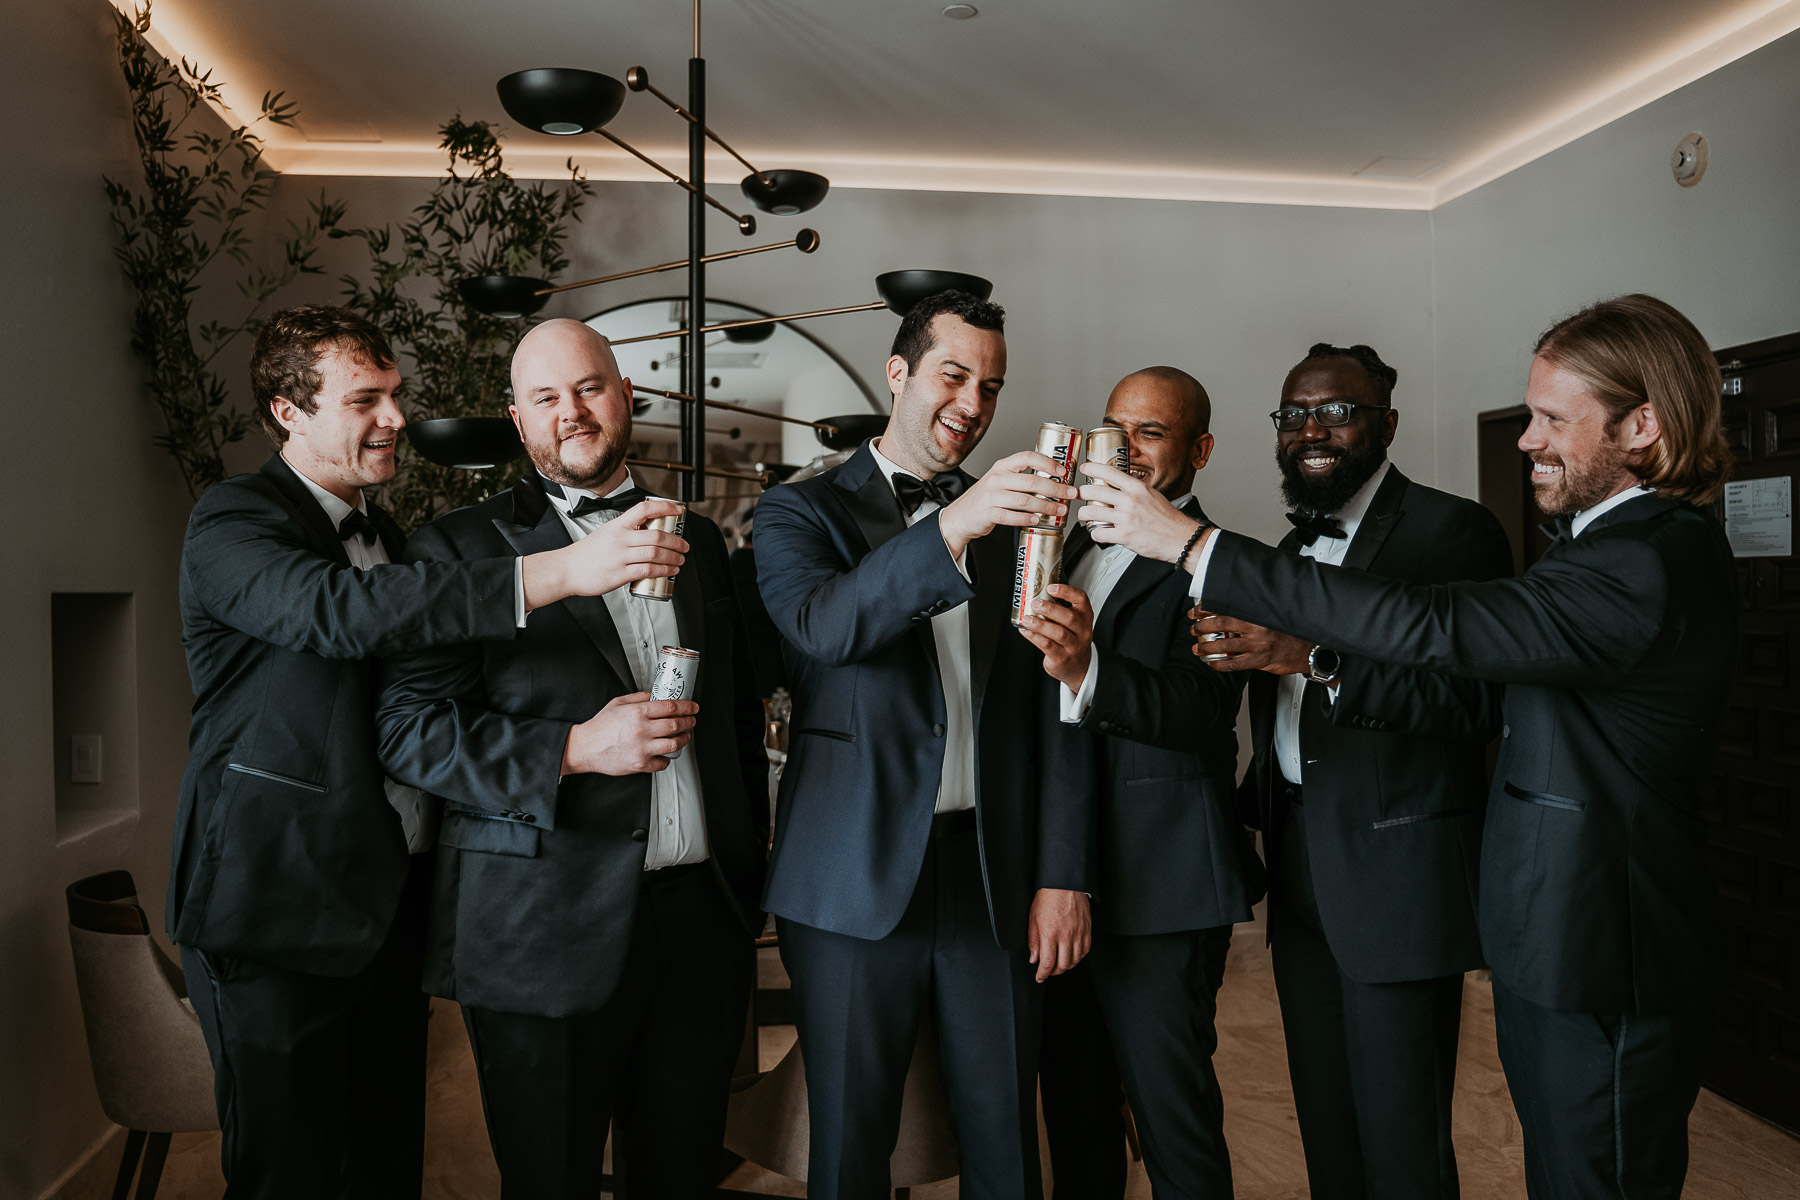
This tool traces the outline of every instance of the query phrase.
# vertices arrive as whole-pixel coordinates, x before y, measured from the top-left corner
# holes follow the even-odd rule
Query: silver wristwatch
[[[1327,686],[1336,680],[1341,670],[1341,657],[1336,651],[1326,647],[1315,645],[1308,653],[1306,677],[1309,681]]]

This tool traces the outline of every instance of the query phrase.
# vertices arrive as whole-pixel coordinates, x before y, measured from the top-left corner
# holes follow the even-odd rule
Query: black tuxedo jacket
[[[518,635],[393,656],[383,661],[378,725],[382,763],[394,777],[444,800],[425,977],[427,991],[483,1008],[551,1017],[588,1014],[603,1006],[619,982],[641,889],[651,807],[651,775],[559,774],[568,731],[617,697],[638,691],[604,598],[579,596],[534,611]],[[698,722],[686,754],[697,755],[712,873],[743,920],[747,939],[760,929],[768,802],[762,711],[747,662],[722,536],[710,521],[690,513],[684,534],[691,547],[672,599],[682,644],[701,653]],[[568,531],[534,476],[511,490],[431,522],[406,547],[410,560],[437,561],[527,554],[569,545]]]
[[[882,938],[897,925],[915,889],[926,851],[945,750],[945,707],[930,617],[968,603],[978,825],[991,922],[1002,948],[1024,943],[1029,903],[1039,886],[1091,891],[1089,863],[1092,778],[1089,739],[1061,724],[1053,684],[1042,670],[1042,656],[1009,624],[1015,533],[1001,528],[968,547],[966,581],[946,550],[934,513],[909,528],[866,443],[850,460],[816,477],[767,491],[757,508],[756,549],[762,595],[781,634],[794,703],[789,758],[782,777],[766,904],[771,912],[810,926],[861,938]]]
[[[1325,687],[1307,686],[1300,722],[1305,804],[1297,811],[1277,802],[1272,789],[1282,778],[1273,750],[1279,679],[1259,671],[1250,684],[1254,757],[1248,780],[1272,856],[1289,820],[1303,820],[1320,916],[1332,953],[1348,976],[1363,982],[1402,982],[1458,974],[1482,965],[1476,910],[1479,852],[1487,789],[1486,746],[1501,732],[1500,685],[1388,664],[1366,656],[1345,653],[1338,702]],[[1511,575],[1511,549],[1498,520],[1478,503],[1412,482],[1391,466],[1346,551],[1343,566],[1415,585],[1498,579]],[[1300,542],[1291,534],[1280,548],[1298,556]],[[1342,637],[1325,637],[1320,643],[1343,652]]]
[[[1164,562],[1138,557],[1122,572],[1096,620],[1092,653],[1097,676],[1093,698],[1079,726],[1096,735],[1095,758],[1099,775],[1095,841],[1098,869],[1092,916],[1097,928],[1115,934],[1153,934],[1217,927],[1247,920],[1262,891],[1261,865],[1232,804],[1238,751],[1235,725],[1244,685],[1242,675],[1215,673],[1193,654],[1188,576]],[[1102,550],[1080,529],[1070,534],[1064,562]]]
[[[368,963],[387,937],[408,871],[408,854],[400,819],[388,803],[375,752],[371,655],[474,638],[510,639],[516,622],[513,561],[496,559],[452,568],[418,565],[359,571],[349,563],[341,539],[304,483],[277,454],[257,473],[233,477],[206,491],[191,513],[179,572],[183,638],[195,697],[188,760],[177,811],[166,917],[169,936],[186,946],[320,975],[351,976]],[[403,536],[384,510],[367,506],[390,557],[398,558]]]
[[[1602,514],[1576,539],[1558,542],[1518,580],[1417,587],[1356,571],[1322,567],[1227,533],[1213,555],[1203,594],[1208,606],[1381,661],[1504,683],[1504,738],[1490,794],[1482,851],[1479,911],[1483,951],[1498,980],[1538,1005],[1575,1012],[1657,1012],[1704,1002],[1717,992],[1717,894],[1701,858],[1704,837],[1699,808],[1716,748],[1738,640],[1735,577],[1729,548],[1715,520],[1669,499],[1647,494]]]

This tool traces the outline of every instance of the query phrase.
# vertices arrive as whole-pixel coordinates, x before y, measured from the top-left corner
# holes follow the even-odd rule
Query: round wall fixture
[[[948,18],[956,20],[965,20],[973,18],[978,15],[978,10],[974,5],[965,3],[953,3],[945,6],[942,10],[942,15]]]
[[[1704,136],[1697,133],[1688,133],[1675,148],[1671,158],[1671,169],[1675,180],[1681,187],[1693,187],[1703,178],[1708,164],[1708,144]]]

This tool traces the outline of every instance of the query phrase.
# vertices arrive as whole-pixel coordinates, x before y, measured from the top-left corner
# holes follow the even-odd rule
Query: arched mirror
[[[828,346],[796,326],[778,323],[710,334],[706,340],[707,397],[808,421],[857,413],[885,414],[887,409],[860,374]],[[753,473],[758,463],[804,466],[827,452],[810,428],[712,408],[707,414],[709,467]],[[663,296],[604,310],[588,318],[586,323],[614,341],[682,328],[687,299]],[[683,403],[640,393],[630,458],[657,461],[680,460],[679,425]],[[682,339],[672,338],[615,347],[621,372],[636,384],[672,391],[683,391]],[[709,478],[707,501],[695,507],[734,533],[762,490],[754,481]],[[776,314],[744,304],[708,298],[703,324],[715,324]],[[643,486],[666,495],[678,495],[678,472],[635,466],[633,472]]]

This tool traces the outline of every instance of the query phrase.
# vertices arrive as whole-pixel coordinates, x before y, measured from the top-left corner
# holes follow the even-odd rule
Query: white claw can
[[[667,601],[672,600],[675,586],[674,577],[655,577],[637,581],[630,586],[629,594],[641,598]],[[676,515],[654,518],[646,523],[645,528],[672,534],[678,537],[683,536],[685,527],[686,507],[683,503],[681,512]]]
[[[659,648],[659,655],[650,689],[651,697],[656,700],[692,700],[695,694],[700,657],[697,651],[681,647],[664,645]],[[672,760],[680,757],[681,750],[666,757]]]

